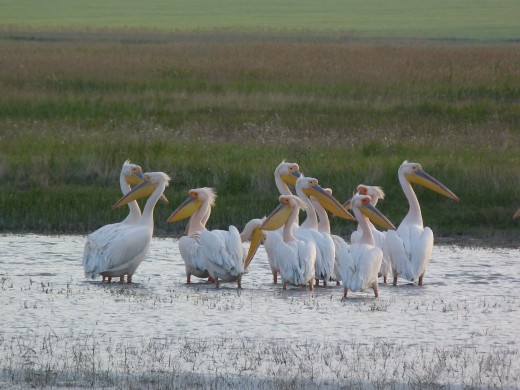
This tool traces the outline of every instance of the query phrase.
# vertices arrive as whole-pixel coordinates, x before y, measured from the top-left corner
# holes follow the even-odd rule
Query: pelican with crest
[[[434,239],[432,230],[428,227],[424,227],[420,206],[416,195],[412,187],[412,183],[418,184],[458,202],[458,197],[444,185],[424,171],[419,163],[404,161],[399,168],[398,173],[399,181],[409,204],[409,211],[396,231],[388,231],[386,241],[392,267],[393,279],[393,286],[397,285],[398,276],[423,286],[423,279],[432,254]]]
[[[170,216],[167,220],[168,223],[174,222],[189,218],[188,230],[186,235],[179,240],[179,249],[185,265],[188,284],[192,275],[203,278],[210,276],[218,289],[221,282],[237,282],[238,287],[241,288],[242,276],[249,264],[244,264],[246,253],[242,243],[252,237],[261,237],[261,233],[256,233],[263,221],[259,219],[250,220],[241,234],[235,226],[230,225],[228,230],[207,230],[206,225],[216,198],[216,193],[212,188],[202,187],[188,191],[188,197]]]

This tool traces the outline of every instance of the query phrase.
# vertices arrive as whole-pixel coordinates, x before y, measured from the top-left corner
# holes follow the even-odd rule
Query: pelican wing
[[[201,231],[200,237],[202,250],[208,269],[217,268],[234,276],[243,273],[243,268],[244,252],[238,230],[234,226],[230,226],[230,231],[219,230],[207,231]]]
[[[184,236],[180,238],[179,243],[179,249],[181,256],[184,261],[185,265],[190,268],[201,271],[205,271],[205,264],[201,248],[201,244],[198,235],[196,236]]]
[[[314,242],[296,241],[292,241],[287,243],[283,242],[279,242],[276,246],[274,256],[277,258],[280,269],[280,275],[285,282],[296,285],[304,285],[314,278],[314,272],[316,253],[316,248]]]
[[[425,271],[430,259],[433,247],[433,233],[429,227],[423,228],[416,225],[401,225],[397,231],[388,230],[386,238],[386,245],[392,266],[393,272],[410,281],[417,281],[419,276]]]
[[[352,291],[361,291],[372,285],[377,279],[383,256],[382,250],[379,248],[364,244],[353,244],[350,248],[350,253],[345,256],[345,260],[340,265],[343,283],[345,287]]]
[[[281,269],[277,261],[278,257],[275,253],[276,246],[283,242],[281,230],[276,230],[274,231],[265,231],[265,239],[264,246],[270,266],[272,271],[278,272]]]

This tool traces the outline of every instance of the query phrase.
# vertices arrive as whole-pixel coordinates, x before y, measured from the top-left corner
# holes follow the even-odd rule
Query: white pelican
[[[304,286],[308,284],[311,290],[314,289],[315,277],[316,246],[313,240],[302,240],[295,237],[293,230],[300,209],[306,207],[306,204],[296,196],[292,195],[281,195],[279,198],[280,204],[267,218],[260,229],[265,230],[269,229],[268,225],[277,220],[284,223],[282,240],[279,241],[273,246],[271,255],[276,261],[279,266],[280,274],[282,281],[282,287],[285,291],[287,284],[298,286]],[[276,227],[280,223],[275,223]]]
[[[313,240],[316,245],[315,277],[318,284],[322,279],[325,287],[328,281],[334,277],[335,249],[334,243],[331,236],[318,230],[318,220],[316,212],[312,202],[308,196],[304,193],[304,189],[308,190],[318,185],[318,179],[301,176],[296,183],[296,192],[299,198],[304,202],[307,212],[307,216],[305,220],[295,232],[296,237],[305,240]]]
[[[341,254],[339,267],[340,275],[344,288],[344,297],[347,297],[348,289],[355,292],[364,290],[368,288],[372,288],[377,299],[378,295],[378,274],[381,264],[383,256],[382,250],[375,245],[371,227],[368,223],[369,218],[373,220],[380,225],[389,229],[396,229],[391,222],[371,204],[371,198],[366,195],[355,195],[350,201],[350,206],[353,211],[360,226],[362,232],[357,242],[351,244],[349,250]]]
[[[183,236],[179,241],[179,248],[185,264],[188,284],[192,275],[203,277],[211,276],[218,289],[221,281],[226,282],[236,281],[241,289],[241,280],[246,268],[244,262],[246,255],[242,242],[247,240],[254,236],[262,222],[262,219],[255,219],[246,224],[245,230],[241,234],[234,225],[230,225],[228,231],[222,230],[207,230],[205,225],[209,217],[217,195],[212,188],[205,187],[190,190],[188,199],[179,206],[170,216],[167,221],[168,223],[190,218],[187,236]],[[260,236],[257,232],[256,237]]]
[[[434,238],[432,230],[423,226],[422,214],[417,197],[410,183],[416,183],[457,201],[458,197],[444,185],[422,170],[421,164],[404,161],[398,171],[398,178],[409,205],[408,213],[401,223],[396,231],[388,231],[386,240],[392,266],[393,280],[393,285],[397,285],[397,278],[401,277],[421,285],[423,284],[423,278],[432,253]]]
[[[102,255],[104,249],[108,243],[107,240],[111,231],[115,229],[122,224],[135,224],[141,216],[141,212],[137,201],[133,201],[127,204],[130,211],[127,217],[121,222],[106,225],[88,235],[83,254],[83,265],[86,278],[95,278],[99,269],[103,267],[104,258]],[[142,168],[139,165],[131,164],[129,160],[125,160],[121,170],[119,179],[121,191],[123,195],[127,194],[131,189],[131,184],[136,185],[142,182],[143,178]],[[124,276],[121,276],[121,282],[124,282]],[[108,277],[108,282],[111,282],[111,277]],[[103,276],[103,282],[107,277]]]
[[[122,277],[127,274],[127,282],[131,283],[133,274],[144,258],[148,250],[153,232],[153,212],[156,202],[161,198],[164,191],[169,183],[170,177],[164,173],[160,172],[154,172],[150,173],[145,173],[143,182],[136,186],[113,205],[114,208],[120,207],[133,201],[146,196],[150,196],[146,203],[141,216],[137,222],[133,224],[122,224],[108,233],[106,237],[105,244],[101,249],[99,254],[102,258],[98,268],[94,273],[109,277]]]
[[[383,258],[379,272],[379,277],[383,277],[383,282],[387,284],[387,277],[391,269],[391,265],[388,251],[386,248],[386,231],[379,231],[369,219],[367,222],[371,228],[375,243],[375,245],[383,250]],[[384,199],[385,195],[381,187],[375,186],[371,186],[360,184],[357,188],[357,194],[370,196],[372,206],[376,206],[379,199]],[[357,230],[351,233],[351,243],[358,242],[362,235],[363,234],[362,229],[360,224],[358,224]],[[343,206],[348,209],[348,201]]]
[[[335,250],[334,273],[332,280],[335,280],[338,286],[340,281],[339,274],[339,258],[342,251],[348,250],[349,246],[343,238],[335,234],[331,234],[330,225],[330,221],[326,210],[321,204],[315,197],[310,197],[318,217],[318,231],[322,233],[330,235],[334,243]],[[330,195],[332,195],[332,190],[329,188],[324,188],[324,191]]]

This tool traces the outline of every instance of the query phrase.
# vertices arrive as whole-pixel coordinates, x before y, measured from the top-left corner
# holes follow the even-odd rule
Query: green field
[[[282,159],[297,162],[306,175],[318,178],[321,184],[332,188],[338,200],[346,200],[359,183],[383,186],[388,196],[378,207],[397,225],[408,209],[397,179],[397,169],[403,160],[416,161],[461,197],[459,204],[425,190],[417,188],[425,221],[444,242],[464,241],[477,245],[518,245],[518,222],[511,219],[520,202],[520,45],[509,21],[516,20],[514,2],[456,2],[462,15],[453,31],[449,25],[457,13],[448,12],[443,25],[434,22],[440,15],[423,7],[411,13],[415,3],[398,1],[384,13],[383,2],[363,2],[363,10],[354,2],[324,2],[320,20],[283,12],[283,5],[309,16],[316,15],[309,2],[260,4],[224,2],[216,10],[212,2],[166,2],[159,13],[152,3],[136,3],[114,12],[120,2],[89,2],[89,10],[64,1],[47,4],[3,1],[0,38],[0,232],[87,233],[104,224],[122,219],[127,211],[109,207],[119,198],[118,177],[120,166],[127,157],[147,170],[164,171],[174,178],[166,193],[172,204],[156,206],[156,234],[180,235],[185,225],[163,223],[192,187],[213,186],[219,195],[208,227],[222,229],[233,223],[240,228],[250,219],[268,214],[278,204],[272,171]],[[356,225],[332,219],[333,232],[347,236]],[[468,38],[472,41],[420,39],[426,37]],[[430,23],[418,21],[418,14],[431,16]],[[370,23],[361,22],[372,6]],[[353,21],[343,30],[340,20]],[[484,24],[478,13],[487,14]]]
[[[62,29],[150,29],[167,31],[228,29],[233,30],[264,30],[309,31],[327,33],[335,32],[364,37],[392,37],[497,40],[520,40],[520,8],[516,0],[448,0],[430,1],[396,0],[392,1],[376,0],[363,1],[351,0],[324,0],[320,1],[302,0],[269,1],[233,0],[214,1],[210,0],[154,0],[148,1],[124,0],[93,0],[86,2],[63,0],[46,1],[28,0],[1,0],[0,25],[6,31],[14,28],[51,30]]]

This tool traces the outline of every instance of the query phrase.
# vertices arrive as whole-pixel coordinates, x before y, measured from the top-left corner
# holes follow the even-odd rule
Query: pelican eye
[[[362,200],[362,204],[365,205],[365,204],[369,203],[369,199],[367,198],[363,198]]]

